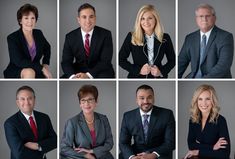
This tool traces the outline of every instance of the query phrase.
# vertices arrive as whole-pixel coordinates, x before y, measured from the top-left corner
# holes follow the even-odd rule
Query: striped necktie
[[[85,36],[85,47],[86,57],[89,57],[90,53],[90,49],[89,36],[91,35],[87,34]]]

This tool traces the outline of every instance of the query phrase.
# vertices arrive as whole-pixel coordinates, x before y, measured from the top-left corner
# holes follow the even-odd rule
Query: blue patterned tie
[[[203,58],[205,53],[206,45],[206,36],[207,35],[203,34],[202,39],[200,46],[200,61],[198,71],[195,77],[196,78],[201,78],[202,76],[201,67],[200,67],[202,63]]]
[[[143,124],[144,136],[146,142],[147,140],[148,128],[149,124],[148,119],[149,115],[145,114],[143,116],[144,119]]]

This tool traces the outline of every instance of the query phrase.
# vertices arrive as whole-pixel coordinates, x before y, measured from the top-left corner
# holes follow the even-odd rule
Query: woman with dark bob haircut
[[[36,23],[38,19],[38,9],[34,5],[28,4],[24,4],[26,5],[21,6],[17,13],[17,18],[20,29],[10,34],[7,38],[10,61],[7,67],[4,71],[4,77],[7,78],[52,78],[51,72],[49,70],[49,63],[51,54],[50,49],[50,45],[45,38],[42,32],[38,29],[34,29]]]
[[[80,107],[82,111],[78,114],[67,121],[65,125],[63,136],[61,140],[60,147],[61,148],[60,153],[61,159],[84,159],[115,159],[110,152],[113,146],[113,138],[111,128],[108,119],[105,115],[95,112],[95,109],[98,104],[98,92],[97,88],[93,85],[83,85],[78,92],[78,98]]]

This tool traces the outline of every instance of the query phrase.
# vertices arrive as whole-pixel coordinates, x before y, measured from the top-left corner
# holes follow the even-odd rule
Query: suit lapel
[[[195,52],[194,53],[194,57],[196,61],[196,62],[195,73],[198,67],[199,69],[200,57],[200,40],[201,42],[200,38],[201,40],[200,35],[200,31],[197,31],[195,35],[193,40],[194,42],[194,44],[192,44],[194,47]],[[192,56],[191,58],[193,58]]]
[[[154,106],[152,111],[149,124],[148,133],[148,140],[149,138],[152,133],[153,128],[156,124],[156,123],[159,118],[158,112],[158,108]]]
[[[43,39],[39,39],[39,38],[36,34],[35,30],[33,30],[33,36],[36,48],[36,54],[34,60],[38,58],[37,57],[40,55],[37,53],[41,52],[38,50],[42,49],[39,47],[42,47],[41,40]]]
[[[83,41],[82,32],[81,34],[81,29],[80,27],[77,31],[77,38],[78,42],[77,40],[78,45],[77,43],[79,49],[79,53],[77,54],[79,54],[84,58],[82,59],[86,59],[85,52],[85,50],[84,45],[85,45]]]
[[[40,140],[43,132],[43,127],[44,127],[46,126],[42,124],[44,123],[41,122],[43,122],[40,117],[40,116],[37,111],[34,111],[34,115],[36,122],[38,134],[38,140]]]
[[[95,26],[93,32],[92,37],[90,43],[90,55],[88,59],[89,62],[90,60],[94,55],[94,54],[96,51],[95,50],[98,39],[96,38],[99,36],[97,30]]]
[[[30,59],[31,59],[28,48],[26,39],[25,39],[22,29],[20,29],[19,31],[20,39],[21,43],[22,41],[22,45],[24,52],[24,54]]]
[[[24,133],[29,133],[30,134],[29,139],[30,137],[33,141],[34,137],[34,135],[29,124],[29,123],[23,114],[19,111],[18,114],[20,121],[22,124],[21,126],[25,127],[25,131],[27,131]]]
[[[94,115],[95,115],[95,133],[96,133],[96,143],[98,143],[100,138],[99,135],[101,135],[102,132],[99,132],[100,131],[101,122],[96,113]],[[98,142],[97,141],[98,141]]]
[[[140,136],[141,136],[143,141],[145,141],[144,134],[143,126],[142,122],[142,118],[140,112],[140,110],[138,109],[136,109],[136,115],[135,116],[137,117],[136,124],[137,128],[141,128],[139,130]]]
[[[89,129],[86,123],[85,118],[82,112],[79,114],[79,124],[81,127],[84,133],[84,134],[87,138],[90,144],[92,145],[92,141]]]
[[[154,38],[154,55],[153,59],[156,59],[159,54],[161,48],[159,48],[160,46],[161,44],[159,40],[155,37]],[[159,49],[159,52],[158,50]]]
[[[216,37],[217,29],[215,25],[214,28],[213,28],[209,37],[209,39],[207,43],[205,53],[203,57],[202,63],[203,63],[209,51],[211,45],[215,39]]]

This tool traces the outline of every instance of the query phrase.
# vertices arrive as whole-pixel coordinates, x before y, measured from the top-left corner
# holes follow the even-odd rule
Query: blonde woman
[[[159,14],[153,5],[143,5],[138,12],[133,32],[129,32],[120,50],[119,55],[119,65],[124,69],[129,72],[128,78],[167,78],[168,74],[175,65],[175,55],[174,50],[170,36],[164,32],[163,27],[161,23]],[[162,60],[165,55],[167,60],[165,64],[162,64]],[[127,60],[131,53],[133,63]]]
[[[189,150],[185,157],[185,159],[195,156],[210,158],[223,159],[229,159],[230,151],[230,141],[229,134],[227,126],[226,119],[221,115],[219,113],[220,108],[218,104],[218,98],[215,89],[210,85],[201,85],[195,90],[191,103],[191,110],[190,108],[191,115],[189,123],[188,144]]]

